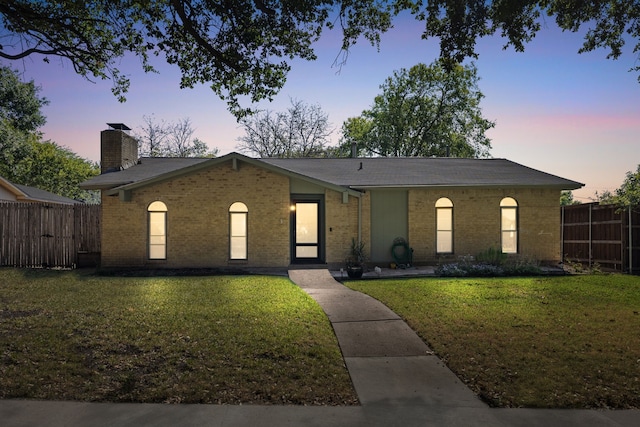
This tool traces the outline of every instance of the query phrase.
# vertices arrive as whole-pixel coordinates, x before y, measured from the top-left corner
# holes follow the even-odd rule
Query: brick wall
[[[133,191],[131,202],[121,202],[118,197],[103,197],[102,222],[103,226],[102,263],[103,267],[132,266],[163,267],[213,267],[236,266],[259,267],[284,267],[290,265],[290,186],[288,177],[239,161],[239,170],[234,170],[228,161],[205,170]],[[431,263],[455,259],[461,255],[475,255],[491,247],[500,248],[500,201],[505,197],[513,197],[519,204],[519,255],[542,261],[556,262],[560,260],[560,228],[559,191],[526,189],[449,189],[445,190],[411,189],[408,194],[408,239],[414,250],[414,263]],[[326,189],[325,194],[325,226],[326,262],[333,266],[342,264],[348,255],[352,239],[358,236],[358,203],[361,202],[361,231],[367,253],[371,254],[371,213],[370,194],[366,191],[360,200],[351,196],[345,204],[342,193]],[[147,260],[147,206],[157,199],[167,205],[167,260]],[[248,261],[229,261],[229,208],[233,202],[242,202],[248,207]],[[436,239],[435,204],[439,197],[448,197],[454,203],[454,255],[440,258],[435,252]]]
[[[343,265],[350,252],[352,239],[358,239],[358,219],[359,215],[358,203],[361,203],[361,215],[362,219],[361,234],[362,241],[365,243],[365,250],[367,254],[371,254],[370,241],[370,200],[369,193],[364,193],[360,199],[350,196],[347,204],[342,203],[342,193],[330,190],[327,190],[325,194],[325,207],[326,219],[325,224],[326,234],[326,262],[332,266]]]
[[[201,268],[233,265],[255,267],[287,266],[289,262],[289,181],[287,177],[238,161],[239,169],[233,170],[229,161],[209,169],[133,191],[131,202],[122,202],[116,197],[103,197],[103,228],[102,267],[132,266],[163,267],[186,267]],[[156,199],[167,205],[167,260],[147,260],[147,206]],[[243,202],[248,208],[248,261],[229,261],[229,208],[233,202]]]
[[[547,189],[453,189],[441,190],[413,189],[409,192],[409,242],[414,250],[414,263],[430,263],[455,259],[461,255],[475,255],[492,247],[499,248],[501,244],[500,223],[500,201],[505,197],[512,197],[518,202],[519,236],[519,256],[526,257],[545,262],[560,262],[560,242],[559,191]],[[453,202],[454,234],[454,254],[450,256],[436,256],[436,232],[435,203],[441,197],[447,197]]]
[[[127,168],[136,163],[138,159],[138,143],[136,139],[120,130],[109,129],[101,132],[101,173]]]

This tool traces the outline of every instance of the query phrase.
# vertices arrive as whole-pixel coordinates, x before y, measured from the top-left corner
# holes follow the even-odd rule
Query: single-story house
[[[0,176],[0,202],[18,202],[54,204],[74,204],[79,203],[78,201],[37,188],[13,183]]]
[[[561,261],[561,247],[559,199],[561,191],[581,188],[583,184],[546,173],[503,159],[431,158],[333,158],[257,159],[234,153],[211,159],[193,158],[137,158],[137,140],[127,134],[122,124],[101,132],[102,174],[83,183],[82,188],[102,191],[102,239],[101,262],[103,267],[193,268],[240,267],[282,267],[302,263],[341,265],[348,255],[352,239],[363,242],[372,264],[383,266],[393,261],[391,249],[396,237],[404,238],[412,248],[414,264],[437,263],[497,248],[508,254],[553,263]]]

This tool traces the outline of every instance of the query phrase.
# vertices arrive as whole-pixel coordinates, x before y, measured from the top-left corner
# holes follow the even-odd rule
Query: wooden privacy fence
[[[0,203],[0,266],[29,267],[76,267],[82,254],[95,254],[100,252],[100,205],[86,205],[82,204],[70,205],[30,203]]]
[[[598,263],[603,269],[634,274],[640,273],[640,206],[621,208],[615,205],[600,205],[596,203],[562,206],[561,216],[562,220],[562,227],[563,259],[591,266]]]

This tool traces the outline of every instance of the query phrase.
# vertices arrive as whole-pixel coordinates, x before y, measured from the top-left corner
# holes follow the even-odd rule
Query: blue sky
[[[480,78],[479,86],[485,97],[481,105],[485,117],[496,122],[496,127],[487,133],[492,140],[491,157],[508,159],[536,169],[585,183],[585,188],[573,192],[576,199],[586,202],[597,192],[616,189],[623,181],[627,171],[635,171],[640,161],[640,87],[636,73],[627,71],[639,62],[630,42],[618,61],[607,60],[605,51],[577,54],[583,40],[580,34],[563,33],[549,20],[523,53],[502,49],[504,40],[496,36],[478,41],[479,58],[475,61]],[[95,161],[99,161],[99,132],[106,128],[106,122],[122,122],[139,131],[144,115],[154,115],[157,120],[191,119],[197,137],[226,154],[236,150],[237,140],[243,133],[224,103],[206,86],[179,90],[180,71],[157,61],[160,74],[143,74],[137,58],[124,58],[119,65],[132,79],[127,103],[120,104],[111,93],[109,81],[89,82],[75,74],[70,64],[52,58],[50,64],[43,63],[39,57],[12,64],[23,72],[25,78],[34,80],[50,103],[44,110],[48,122],[42,129],[45,137],[70,148],[81,156]],[[339,34],[325,33],[315,47],[318,59],[313,62],[294,60],[286,85],[272,103],[264,102],[258,107],[275,111],[287,109],[290,97],[321,106],[335,129],[333,139],[337,142],[341,125],[349,117],[357,116],[371,105],[385,79],[401,68],[408,68],[420,62],[430,64],[438,56],[438,40],[421,40],[421,24],[406,16],[395,22],[395,28],[383,36],[379,51],[363,40],[350,51],[346,65],[338,69],[332,65],[339,53]]]

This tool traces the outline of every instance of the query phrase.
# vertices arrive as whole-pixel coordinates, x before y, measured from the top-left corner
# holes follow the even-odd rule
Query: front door
[[[321,263],[324,257],[322,242],[323,238],[322,227],[322,200],[300,199],[293,199],[292,204],[292,262],[297,263]]]
[[[385,264],[394,261],[391,250],[395,238],[401,237],[408,241],[408,201],[408,195],[406,190],[386,189],[378,189],[370,191],[371,209],[371,250],[370,259],[372,263],[378,263]]]

